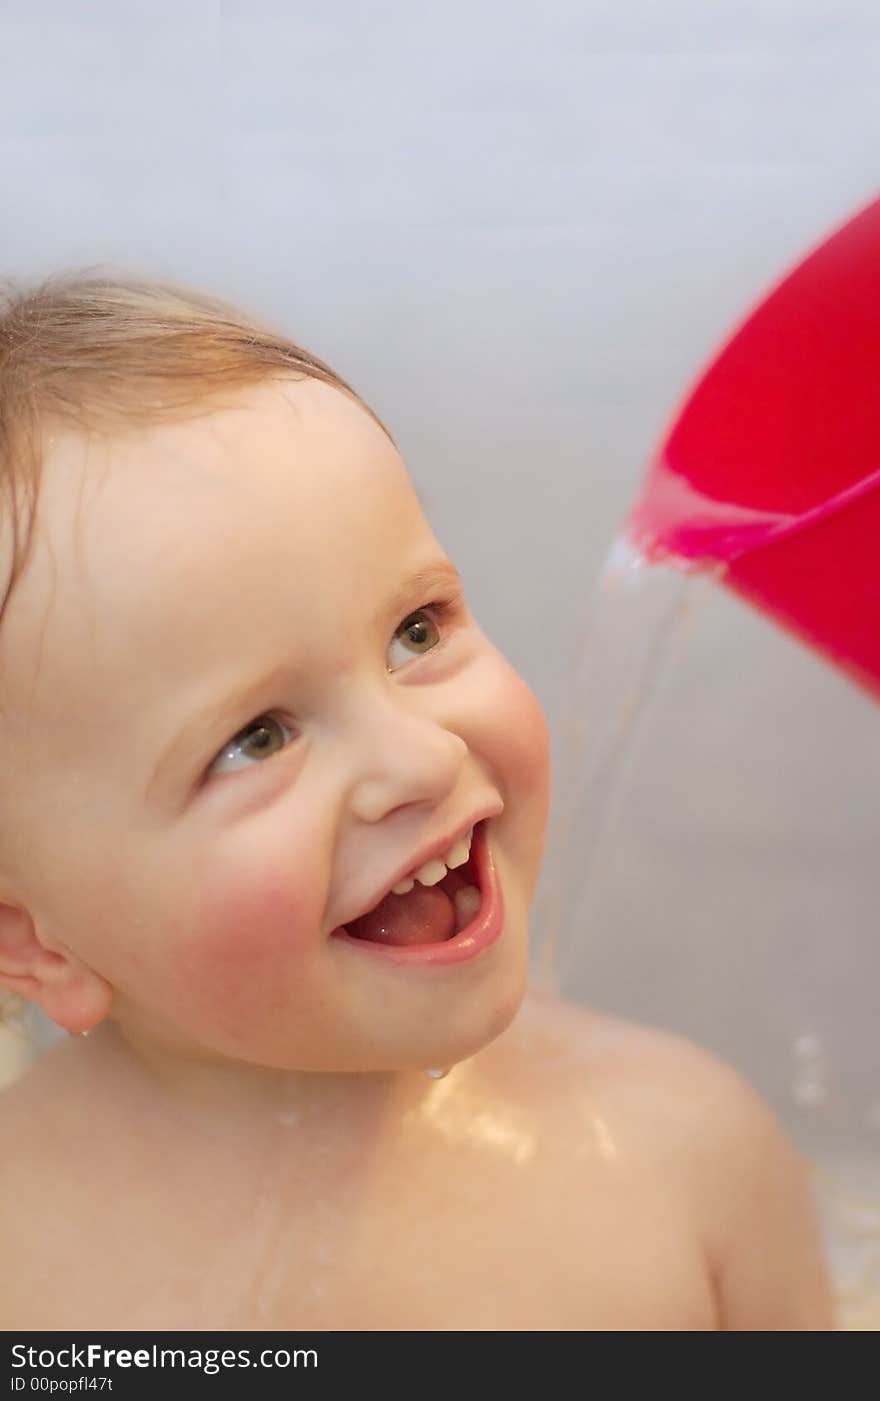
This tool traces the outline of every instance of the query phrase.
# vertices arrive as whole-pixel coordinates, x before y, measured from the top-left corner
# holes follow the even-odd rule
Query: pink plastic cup
[[[625,525],[625,533],[644,557],[690,571],[722,566],[721,581],[809,645],[880,700],[880,203],[878,199],[807,256],[748,317],[696,384],[649,469],[643,490]]]

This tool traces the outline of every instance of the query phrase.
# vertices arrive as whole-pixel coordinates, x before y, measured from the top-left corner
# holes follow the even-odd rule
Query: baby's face
[[[367,412],[344,394],[319,382],[276,379],[235,396],[234,405],[193,422],[137,431],[105,442],[61,434],[48,447],[33,555],[10,603],[0,636],[4,707],[0,751],[18,821],[15,854],[20,897],[42,942],[79,973],[66,1000],[43,1000],[51,1016],[105,984],[114,991],[110,1014],[134,1044],[293,1069],[370,1070],[447,1064],[471,1054],[505,1027],[520,1003],[526,976],[528,909],[537,881],[547,819],[549,734],[536,697],[482,633],[463,600],[442,617],[431,605],[455,595],[449,560],[429,528],[400,457]],[[398,960],[333,935],[432,842],[493,810],[486,832],[505,906],[503,934],[476,957],[444,965]],[[437,581],[407,585],[414,574],[434,568]]]

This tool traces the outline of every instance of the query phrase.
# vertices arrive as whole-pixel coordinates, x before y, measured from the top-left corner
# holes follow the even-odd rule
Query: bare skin
[[[477,625],[392,444],[360,406],[327,384],[265,383],[199,420],[102,441],[50,438],[35,550],[0,628],[2,828],[0,859],[0,986],[27,997],[72,1037],[5,1094],[0,1220],[0,1323],[7,1328],[460,1329],[824,1329],[831,1313],[802,1168],[758,1100],[725,1068],[680,1040],[525,995],[529,916],[542,858],[549,797],[549,735],[537,698]],[[501,936],[472,959],[444,967],[400,961],[334,937],[433,846],[482,817],[505,909]],[[430,1081],[426,1068],[450,1066],[446,1080]]]
[[[680,1039],[566,1006],[532,992],[507,1032],[440,1082],[415,1074],[370,1077],[357,1087],[343,1083],[297,1112],[280,1084],[277,1102],[232,1118],[166,1095],[109,1036],[64,1044],[5,1095],[4,1124],[15,1153],[4,1162],[1,1194],[5,1259],[2,1317],[5,1328],[389,1330],[821,1330],[831,1327],[831,1306],[802,1165],[757,1099],[733,1073]]]

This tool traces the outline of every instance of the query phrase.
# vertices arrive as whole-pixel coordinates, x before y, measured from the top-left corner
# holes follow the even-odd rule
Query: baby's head
[[[73,275],[9,296],[0,317],[0,588],[8,582],[0,632],[0,985],[37,1003],[58,1026],[79,1033],[109,1018],[136,1049],[302,1070],[384,1070],[448,1064],[473,1053],[507,1025],[521,1001],[526,979],[528,911],[538,878],[547,816],[549,745],[540,704],[470,615],[451,562],[432,533],[395,445],[378,419],[334,372],[283,336],[224,303],[166,284]],[[480,822],[466,876],[500,891],[504,923],[471,941],[438,935],[435,915],[452,907],[438,889],[413,901],[431,948],[379,942],[334,934],[363,914],[429,851]]]

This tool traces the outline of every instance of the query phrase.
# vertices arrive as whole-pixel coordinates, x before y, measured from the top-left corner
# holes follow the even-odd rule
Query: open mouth
[[[340,932],[357,941],[395,947],[425,946],[448,942],[467,930],[477,917],[481,908],[483,891],[479,853],[485,841],[485,820],[475,825],[468,860],[461,865],[451,869],[434,885],[424,885],[416,881],[411,890],[403,894],[388,893],[373,910],[340,928]]]

